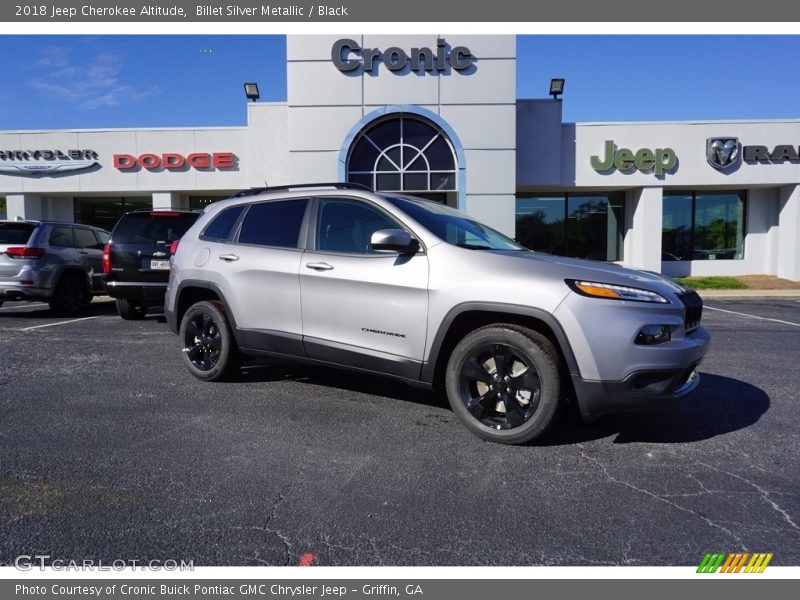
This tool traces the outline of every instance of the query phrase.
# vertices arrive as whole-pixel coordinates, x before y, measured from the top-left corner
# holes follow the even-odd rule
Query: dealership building
[[[676,275],[769,274],[800,281],[800,121],[621,122],[563,123],[561,99],[518,99],[516,92],[516,37],[501,35],[347,35],[333,36],[287,35],[287,101],[279,103],[249,102],[246,125],[237,127],[155,128],[0,132],[0,210],[7,218],[50,219],[87,223],[111,228],[121,213],[138,208],[199,208],[243,188],[316,182],[350,181],[381,190],[417,194],[452,205],[539,251],[604,261]]]

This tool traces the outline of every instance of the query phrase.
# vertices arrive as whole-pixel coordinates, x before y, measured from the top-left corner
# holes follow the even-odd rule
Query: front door
[[[325,198],[319,200],[312,249],[304,253],[300,270],[300,279],[304,344],[309,357],[324,361],[348,365],[418,379],[425,348],[428,304],[428,263],[426,254],[405,255],[374,251],[370,244],[371,234],[377,230],[404,228],[381,208],[362,200],[347,198]]]

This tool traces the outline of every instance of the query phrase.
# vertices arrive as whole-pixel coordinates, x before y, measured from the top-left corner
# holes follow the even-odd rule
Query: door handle
[[[239,259],[238,255],[232,254],[223,254],[218,256],[218,258],[226,262],[231,262],[239,260]]]
[[[323,262],[310,262],[306,264],[306,268],[313,269],[319,271],[325,271],[332,270],[334,267],[327,263]]]
[[[81,250],[80,249],[79,254],[83,255],[87,255],[89,251]]]

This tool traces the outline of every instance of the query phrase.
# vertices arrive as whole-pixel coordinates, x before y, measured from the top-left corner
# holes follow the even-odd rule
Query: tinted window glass
[[[74,231],[75,241],[75,245],[80,248],[102,249],[94,234],[91,230],[79,228],[75,228]]]
[[[110,238],[110,234],[108,232],[99,230],[95,230],[95,233],[101,246],[103,246],[108,242]]]
[[[73,229],[70,227],[56,227],[52,229],[49,240],[49,245],[64,247],[73,247]]]
[[[192,225],[198,217],[197,213],[157,212],[128,213],[121,218],[114,230],[113,235],[115,243],[151,244],[158,242],[169,243],[181,237]]]
[[[204,238],[216,240],[226,240],[230,238],[231,232],[245,205],[239,205],[224,210],[218,214],[206,228],[203,234]]]
[[[509,238],[485,225],[470,219],[464,213],[435,202],[408,197],[383,196],[388,200],[445,242],[462,247],[475,250],[524,250],[524,248]]]
[[[317,234],[317,250],[322,251],[361,254],[377,253],[371,248],[370,241],[373,232],[383,229],[396,229],[401,227],[379,211],[361,202],[349,200],[338,200],[322,200],[320,209],[319,224]]]
[[[36,226],[26,223],[0,223],[0,244],[26,244]]]
[[[307,205],[306,199],[253,204],[249,209],[243,221],[238,240],[241,243],[290,248],[296,248],[303,219]]]

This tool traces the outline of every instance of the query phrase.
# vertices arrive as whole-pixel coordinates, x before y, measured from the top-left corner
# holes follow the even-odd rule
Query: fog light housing
[[[638,345],[652,345],[664,343],[671,340],[671,331],[668,325],[647,325],[640,330],[636,337],[635,342]]]

